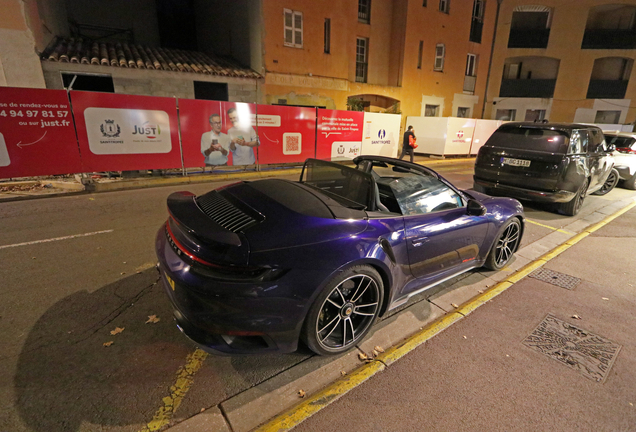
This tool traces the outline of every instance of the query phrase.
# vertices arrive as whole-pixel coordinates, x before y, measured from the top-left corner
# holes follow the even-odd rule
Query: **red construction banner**
[[[23,88],[0,87],[0,178],[63,174],[81,172],[80,157],[67,95],[64,90],[54,90]]]
[[[181,156],[179,142],[176,100],[172,98],[75,91],[71,91],[71,98],[76,125],[82,161],[85,171],[115,171],[181,168]]]
[[[334,110],[318,109],[317,116],[317,135],[316,158],[326,160],[341,160],[352,159],[360,155],[363,135],[364,112]]]
[[[303,162],[306,158],[315,157],[316,108],[310,108],[264,105],[257,105],[258,132],[260,141],[258,156],[260,164],[269,164]]]
[[[197,100],[179,99],[179,112],[184,162],[185,167],[209,167],[210,170],[219,166],[242,166],[256,164],[259,144],[259,139],[255,123],[256,113],[256,104]]]

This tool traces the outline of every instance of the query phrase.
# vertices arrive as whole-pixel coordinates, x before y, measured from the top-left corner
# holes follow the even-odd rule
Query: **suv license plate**
[[[505,165],[517,166],[524,167],[529,167],[531,162],[530,160],[526,160],[510,158],[502,157],[501,159],[501,163]]]

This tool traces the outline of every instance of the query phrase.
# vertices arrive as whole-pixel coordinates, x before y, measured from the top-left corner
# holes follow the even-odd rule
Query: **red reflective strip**
[[[173,233],[170,227],[169,220],[166,225],[168,232],[172,240],[179,249],[191,259],[202,264],[213,267],[219,267],[215,265],[195,256],[187,251],[183,245],[178,242]],[[174,220],[173,218],[170,219]]]

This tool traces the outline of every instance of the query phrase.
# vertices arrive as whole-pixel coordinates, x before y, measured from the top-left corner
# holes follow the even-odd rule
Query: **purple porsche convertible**
[[[306,160],[298,182],[276,179],[240,182],[197,196],[187,192],[174,193],[168,197],[169,218],[158,232],[156,246],[163,283],[174,308],[174,316],[180,330],[205,350],[219,354],[296,351],[300,339],[313,351],[322,355],[342,353],[361,341],[379,316],[409,301],[411,297],[464,272],[482,266],[499,270],[509,262],[520,243],[524,227],[523,207],[518,201],[508,198],[495,198],[475,192],[459,190],[428,168],[395,159],[377,156],[361,156],[354,159],[355,167],[313,159]]]

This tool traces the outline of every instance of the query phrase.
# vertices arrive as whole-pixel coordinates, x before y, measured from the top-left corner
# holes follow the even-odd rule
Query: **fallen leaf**
[[[298,391],[298,394],[300,398],[304,398],[306,394],[306,392],[302,389]]]
[[[115,342],[113,341],[108,341],[110,342],[103,343],[104,348],[105,347],[108,347],[112,345]]]
[[[602,300],[608,301],[609,299],[610,298],[603,297]]]
[[[464,335],[463,338],[466,339],[467,339],[467,336]]]
[[[482,294],[485,292],[482,290],[478,290],[478,293]]]
[[[199,411],[202,412],[203,412],[207,409],[203,408]]]
[[[127,274],[124,272],[119,273],[122,275],[123,275]]]
[[[340,372],[341,376],[346,376],[347,374],[347,372],[346,371],[342,371]]]
[[[379,352],[374,349],[372,352],[373,357],[377,357],[379,354]]]
[[[37,257],[32,257],[33,260],[37,259],[35,258]]]
[[[361,361],[367,360],[368,358],[368,356],[364,353],[359,353],[358,356]]]
[[[109,333],[112,335],[116,335],[124,331],[125,328],[116,327],[116,328]]]
[[[96,199],[92,198],[89,198],[89,200],[93,201]]]
[[[576,315],[572,315],[572,318],[580,320],[581,319],[582,319],[581,317],[575,314]]]
[[[450,304],[455,308],[458,308],[459,306],[453,303]]]
[[[633,403],[630,402],[630,404],[629,402],[630,406],[633,406]]]
[[[150,315],[149,317],[148,315],[148,320],[145,322],[146,324],[151,323],[157,323],[161,320],[155,315]]]
[[[509,357],[509,355],[506,355],[506,357]]]
[[[126,264],[126,262],[123,262],[123,264]]]
[[[384,351],[384,349],[380,346],[375,346],[374,349],[380,353],[383,353]]]

